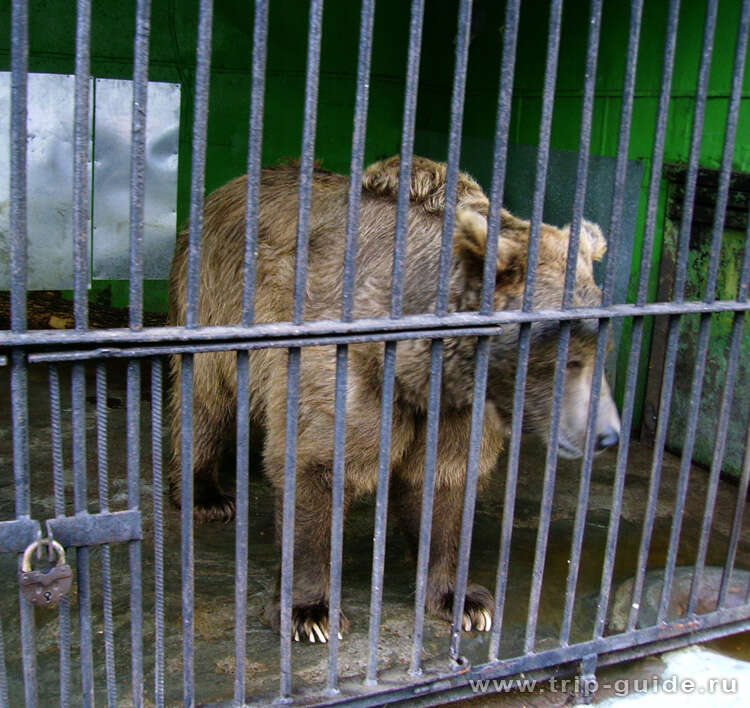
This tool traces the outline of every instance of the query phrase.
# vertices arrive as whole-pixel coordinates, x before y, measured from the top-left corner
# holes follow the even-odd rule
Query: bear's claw
[[[293,640],[299,642],[308,641],[312,643],[327,643],[330,638],[330,629],[327,605],[321,603],[317,605],[297,606],[293,607],[292,616],[292,624]],[[348,622],[342,612],[340,616],[340,626],[344,632],[348,627]],[[338,638],[343,639],[342,632],[338,631]]]
[[[464,612],[463,617],[462,627],[464,631],[472,631],[472,616],[474,619],[474,624],[473,628],[479,631],[490,631],[492,624],[492,619],[488,610],[483,608],[477,611],[475,610]]]

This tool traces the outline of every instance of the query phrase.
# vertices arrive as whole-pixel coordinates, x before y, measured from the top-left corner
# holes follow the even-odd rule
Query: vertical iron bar
[[[412,0],[403,117],[402,126],[398,193],[391,294],[391,317],[401,317],[402,311],[404,266],[408,225],[409,201],[418,87],[424,5],[424,0]]]
[[[130,213],[129,236],[130,243],[129,284],[129,305],[130,327],[137,330],[142,326],[143,316],[143,231],[145,184],[145,164],[148,76],[150,21],[150,8],[151,0],[137,0],[134,48],[132,117],[131,130],[130,181]]]
[[[280,698],[285,702],[291,699],[291,629],[293,594],[294,537],[298,414],[301,355],[300,347],[289,348],[286,409],[285,476],[283,504],[281,592],[281,619]],[[312,193],[320,56],[322,29],[323,0],[312,0],[310,4],[309,19],[303,135],[299,177],[297,238],[296,251],[293,316],[294,323],[301,325],[304,315],[309,234],[309,222]]]
[[[507,4],[503,35],[503,46],[496,122],[493,170],[488,217],[488,234],[483,277],[483,285],[480,314],[489,314],[494,308],[494,296],[497,265],[498,242],[501,225],[508,142],[520,5],[520,0],[509,0]],[[504,606],[516,486],[516,480],[509,477],[506,481],[501,539],[495,588],[495,603],[489,647],[489,661],[496,661],[498,656]]]
[[[243,282],[243,325],[250,325],[254,319],[254,309],[257,254],[257,230],[262,150],[262,142],[268,15],[268,0],[256,0],[254,17],[253,36],[252,80],[249,125],[245,229],[245,244]]]
[[[461,135],[471,23],[472,0],[462,0],[459,6],[451,110],[444,207],[436,302],[436,316],[446,315],[449,295],[448,270],[451,261],[460,155]],[[438,438],[439,440],[440,398],[444,341],[434,339],[430,345],[430,378],[426,441],[426,448],[417,571],[411,674],[418,674],[421,670],[424,612],[428,578]],[[463,605],[465,589],[459,594],[460,577],[454,593],[454,607]],[[471,497],[472,489],[470,482],[475,476],[469,469],[466,482],[467,498]],[[459,567],[459,577],[463,569],[468,574],[468,556],[466,568]],[[470,546],[471,528],[469,523],[468,539]],[[473,505],[470,514],[473,521]],[[465,506],[463,511],[468,512],[469,508]],[[474,495],[476,483],[474,478]]]
[[[644,322],[642,317],[634,317],[621,418],[621,431],[607,540],[605,560],[595,626],[594,636],[599,638],[603,635],[609,603],[620,516],[628,456]],[[648,286],[657,210],[660,189],[666,131],[672,79],[680,4],[679,0],[671,0],[668,14],[661,83],[650,174],[645,226],[640,265],[638,290],[636,300],[637,305],[645,304],[648,294]],[[642,10],[639,6],[638,19],[639,26]],[[635,22],[635,13],[631,10],[632,22]]]
[[[363,0],[361,11],[356,93],[350,171],[342,295],[342,320],[350,322],[353,313],[361,186],[361,179],[364,157],[374,14],[374,0]],[[348,347],[340,344],[336,350],[336,373],[332,509],[330,596],[329,607],[329,662],[328,687],[330,691],[337,691],[338,638],[340,627],[341,577],[345,467],[345,452],[346,399]],[[373,582],[372,598],[377,594]]]
[[[164,638],[165,623],[164,576],[164,534],[163,501],[162,407],[162,360],[155,357],[152,361],[151,380],[152,434],[153,505],[154,543],[154,581],[155,585],[154,608],[154,630],[155,636],[154,659],[154,701],[156,708],[163,708],[165,701],[164,683],[165,679],[165,661]]]
[[[27,242],[27,146],[28,10],[26,0],[13,0],[11,15],[11,81],[10,170],[10,231],[11,328],[14,332],[26,330]],[[14,452],[20,452],[25,448],[14,445]]]
[[[710,334],[711,316],[703,314],[700,318],[698,338],[690,398],[691,402],[683,445],[682,456],[668,549],[665,574],[657,617],[658,623],[665,620],[670,600],[674,572],[677,556],[694,446],[698,423]],[[714,217],[712,238],[704,297],[704,302],[714,302],[719,265],[724,221],[728,199],[735,139],[740,106],[745,52],[747,47],[748,7],[746,3],[738,29],[732,84],[727,115],[722,158]],[[704,524],[711,515],[710,509],[704,517]]]
[[[7,681],[7,672],[5,659],[4,636],[2,626],[2,620],[0,617],[0,708],[8,708],[9,706],[8,688]]]
[[[322,24],[323,0],[311,0],[310,7],[309,22],[303,133],[299,178],[298,215],[293,314],[293,322],[298,325],[302,322],[304,314],[304,298],[307,280],[307,264],[309,233],[309,222],[312,192],[315,145],[315,133],[317,121],[317,110]]]
[[[50,364],[49,369],[49,379],[52,446],[54,511],[56,517],[65,516],[63,457],[59,372],[56,364]],[[70,706],[71,680],[70,644],[70,600],[66,597],[59,602],[59,650],[60,672],[60,705],[64,708]]]
[[[150,19],[151,0],[137,0],[134,52],[132,122],[131,131],[130,235],[129,312],[131,329],[141,329],[143,321],[143,248],[145,181],[145,165]],[[141,541],[129,541],[131,653],[132,699],[135,707],[140,708],[143,702],[142,592]],[[140,361],[128,361],[126,414],[128,422],[127,449],[128,507],[136,510],[140,504],[139,476],[140,460]]]
[[[377,650],[382,603],[382,588],[384,567],[392,430],[392,421],[396,352],[396,341],[385,344],[379,439],[378,468],[372,570],[368,665],[365,685],[375,685],[377,681]],[[391,299],[391,317],[400,317],[402,313],[402,295],[408,221],[409,199],[418,85],[424,5],[424,0],[413,0],[411,6],[409,37],[401,142],[399,180],[392,272]]]
[[[183,703],[188,708],[195,706],[194,691],[194,557],[193,522],[193,382],[194,354],[183,354],[181,364],[180,397],[181,411],[181,534],[182,630],[183,652]]]
[[[79,514],[87,513],[86,445],[85,392],[85,368],[83,363],[74,363],[72,367],[72,404],[74,513]],[[85,547],[77,547],[78,594],[82,695],[83,706],[94,706],[93,687],[93,670],[89,558],[89,549]]]
[[[590,8],[589,27],[576,183],[571,224],[569,228],[569,238],[562,305],[565,310],[573,304],[580,239],[587,182],[595,83],[602,8],[601,0],[592,0]],[[567,608],[572,603],[577,575],[591,468],[590,462],[593,451],[594,426],[603,366],[603,354],[606,343],[607,326],[600,323],[598,357],[593,378],[589,414],[589,427],[580,486],[566,595],[566,610],[563,614],[561,644],[566,645],[569,628]],[[549,475],[545,472],[545,478],[550,480],[550,505],[544,508],[538,536],[537,548],[541,550],[538,566],[540,579],[543,574],[548,538],[552,496],[555,481],[560,417],[572,323],[561,323],[555,372],[553,402],[546,464],[549,468]]]
[[[421,660],[425,606],[428,578],[434,495],[435,476],[437,460],[437,448],[439,433],[440,403],[444,341],[439,339],[433,341],[430,346],[430,372],[428,398],[426,432],[426,446],[418,548],[415,599],[415,616],[413,634],[412,659],[410,669],[412,675],[421,674]]]
[[[631,15],[620,121],[620,127],[612,202],[613,206],[609,230],[609,251],[606,262],[605,293],[612,294],[614,273],[617,259],[612,247],[619,242],[627,171],[627,158],[631,125],[643,0],[633,0],[631,7]],[[624,486],[626,464],[620,461],[626,459],[629,442],[632,413],[632,396],[631,405],[623,414],[616,472],[613,490],[616,495],[610,515],[600,590],[600,595],[595,622],[595,636],[600,637],[600,622],[603,631],[603,615],[608,605],[619,526],[620,511]]]
[[[245,702],[245,666],[247,603],[248,559],[249,472],[249,352],[240,350],[237,354],[237,430],[236,453],[236,490],[235,597],[235,655],[234,706],[243,706]]]
[[[74,309],[76,329],[85,329],[88,325],[87,295],[89,279],[89,253],[88,244],[90,229],[89,171],[90,115],[90,88],[91,84],[89,64],[90,46],[90,25],[91,13],[90,0],[77,0],[75,80],[74,135],[73,207],[74,261]]]
[[[198,326],[198,308],[201,242],[203,223],[203,197],[205,181],[206,138],[208,117],[213,5],[212,0],[200,0],[196,54],[196,68],[192,144],[188,261],[186,300],[186,327]],[[193,354],[182,356],[181,383],[181,511],[182,610],[183,652],[183,703],[188,708],[195,705],[194,684],[194,550],[193,527],[193,383],[194,358]]]
[[[96,369],[96,405],[97,427],[98,490],[100,513],[109,511],[108,496],[108,467],[107,374],[105,360],[99,360]],[[111,708],[116,706],[116,690],[112,604],[111,561],[109,544],[103,544],[101,548],[102,581],[105,656],[107,705]]]
[[[346,240],[342,286],[342,321],[351,321],[354,308],[354,287],[356,272],[356,255],[357,251],[361,189],[361,177],[363,168],[369,97],[369,83],[373,34],[375,0],[363,0],[361,10],[359,52],[357,74],[357,83],[354,115],[346,232]]]
[[[392,415],[394,392],[396,341],[390,341],[385,344],[382,394],[380,418],[378,464],[378,481],[376,493],[375,522],[374,534],[369,635],[369,649],[368,664],[365,684],[371,686],[377,683],[377,653],[382,602],[383,578],[384,569],[388,495],[392,430]]]
[[[743,517],[750,480],[750,427],[748,427],[745,443],[745,450],[741,477],[739,482],[727,555],[723,571],[717,603],[717,610],[725,607],[735,559],[741,532]]]
[[[744,320],[744,315],[736,313],[733,319],[725,382],[718,422],[706,497],[700,538],[691,583],[686,614],[691,615],[695,613],[701,585],[719,482],[722,462],[724,457],[734,390],[738,367]]]
[[[87,294],[89,275],[89,173],[90,111],[90,75],[89,71],[91,0],[77,0],[75,79],[73,213],[74,255],[74,312],[76,329],[83,330],[88,326]],[[72,414],[73,436],[74,512],[87,513],[86,460],[85,369],[83,363],[74,363],[72,369]],[[79,618],[82,694],[82,705],[93,706],[93,670],[89,560],[89,548],[79,547],[77,552]]]
[[[209,94],[213,0],[200,0],[196,62],[195,94],[193,120],[189,229],[188,271],[186,301],[186,326],[193,327],[198,324],[198,298],[201,240],[203,221],[203,196],[205,185],[205,160]]]
[[[734,313],[724,390],[717,429],[717,437],[712,462],[700,540],[691,585],[687,613],[691,615],[695,612],[706,556],[721,468],[726,442],[744,323],[744,314]],[[724,142],[733,146],[735,138],[737,106],[732,103],[741,87],[744,70],[744,61],[748,40],[748,29],[750,25],[750,2],[743,2],[738,30],[733,73],[732,96],[728,113],[727,134]],[[745,248],[737,298],[741,302],[746,301],[750,284],[750,222],[746,231]],[[739,530],[733,527],[727,557],[733,565]],[[717,607],[721,607],[726,596],[728,575],[725,569],[722,579]],[[706,297],[713,296],[713,291],[709,291],[707,283]],[[722,200],[727,196],[720,187]],[[737,500],[745,500],[745,492]],[[735,116],[730,123],[729,115]],[[725,207],[725,202],[721,210],[723,215]],[[719,207],[717,202],[717,216]]]
[[[722,608],[726,599],[729,579],[734,562],[741,529],[742,515],[746,498],[750,468],[750,431],[746,446],[746,455],[743,464],[743,470],[739,486],[730,539],[721,583],[717,608]],[[743,302],[747,300],[750,283],[750,219],[747,225],[743,263],[737,297],[738,301]],[[744,315],[737,313],[733,322],[732,341],[730,348],[730,367],[732,366],[735,337],[740,340]],[[728,368],[727,377],[727,388],[729,385],[730,377]],[[740,334],[735,334],[736,329],[740,329]],[[691,596],[693,593],[693,588],[691,588]]]
[[[446,315],[449,295],[448,270],[451,261],[456,204],[456,200],[461,144],[461,134],[466,82],[472,11],[472,0],[461,0],[458,13],[454,76],[452,94],[447,167],[446,174],[445,199],[436,305],[436,316]]]
[[[543,101],[537,157],[534,195],[530,228],[530,237],[528,246],[527,269],[522,307],[525,312],[533,308],[536,268],[538,261],[539,246],[550,144],[550,139],[561,28],[562,0],[553,0],[550,6],[547,52],[543,94]],[[516,480],[522,427],[526,380],[530,350],[531,324],[524,324],[520,327],[518,358],[514,392],[514,404],[508,474],[509,478]],[[541,585],[541,572],[535,564],[527,621],[525,648],[527,652],[532,650],[537,618],[539,596]],[[545,495],[542,506],[550,504],[551,485],[545,477]],[[539,545],[542,533],[541,528],[537,537],[537,560],[539,557]]]
[[[127,385],[126,405],[127,434],[126,438],[128,505],[128,509],[138,509],[140,505],[140,403],[141,375],[140,360],[134,359],[127,362]],[[130,578],[131,669],[132,681],[132,697],[134,708],[140,708],[143,701],[142,622],[142,580],[141,545],[140,541],[130,541],[128,545]]]
[[[254,311],[257,251],[258,207],[260,190],[263,122],[268,13],[268,0],[258,0],[254,9],[251,103],[249,121],[245,226],[245,245],[243,275],[243,325],[250,325],[254,319]],[[249,509],[249,352],[237,352],[237,390],[236,531],[235,628],[235,659],[234,704],[238,707],[244,705],[246,685],[245,671],[247,600],[248,515]]]
[[[25,331],[27,324],[26,308],[27,262],[27,89],[28,63],[28,9],[26,0],[14,0],[11,9],[11,98],[10,155],[10,243],[11,329],[15,332]],[[11,394],[14,490],[16,517],[29,517],[30,511],[28,448],[28,382],[26,358],[23,350],[18,349],[11,351]],[[19,590],[22,658],[26,705],[37,705],[36,653],[33,609],[22,597]]]
[[[332,482],[332,508],[331,531],[330,565],[329,618],[329,655],[327,689],[330,693],[338,693],[338,639],[340,625],[343,537],[344,509],[344,488],[346,428],[347,358],[348,350],[346,345],[337,345],[336,350],[336,362],[334,416],[334,440]]]
[[[490,341],[488,337],[481,337],[477,344],[470,436],[459,546],[450,644],[449,655],[452,662],[457,663],[459,659],[459,650],[466,590],[467,589],[473,522],[479,470],[479,457],[483,428],[485,396],[490,351],[489,347]]]
[[[669,318],[666,350],[654,447],[646,515],[641,537],[631,606],[627,626],[629,631],[635,628],[637,622],[659,490],[664,449],[671,405],[680,320],[680,315],[674,315]],[[679,303],[683,302],[692,221],[702,134],[715,25],[717,0],[709,0],[707,4],[702,53],[699,71],[684,202],[677,254],[678,254],[673,295],[673,300]],[[678,489],[677,499],[681,495]]]
[[[287,375],[285,457],[285,470],[282,513],[282,548],[280,602],[280,633],[281,637],[280,658],[280,701],[289,703],[292,685],[291,665],[291,629],[293,594],[294,548],[294,534],[296,483],[296,465],[299,391],[300,347],[293,347],[288,350]]]

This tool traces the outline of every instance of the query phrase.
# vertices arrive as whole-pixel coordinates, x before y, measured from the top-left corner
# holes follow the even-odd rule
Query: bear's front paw
[[[330,639],[329,610],[327,602],[305,605],[295,605],[292,609],[292,624],[291,631],[294,641],[304,641],[325,643]],[[280,631],[280,622],[278,602],[274,602],[272,608],[267,609],[265,617],[275,631]],[[342,632],[348,631],[349,624],[347,619],[342,612],[340,616],[338,639],[342,639]]]
[[[471,631],[472,628],[478,631],[490,631],[492,624],[492,609],[494,604],[492,596],[484,587],[477,585],[473,585],[468,588],[464,604],[462,627],[463,631]]]
[[[464,605],[462,628],[465,632],[474,629],[478,631],[490,631],[492,624],[492,611],[494,603],[491,593],[481,585],[470,585],[467,589]],[[428,609],[436,616],[451,622],[453,615],[454,594],[453,590],[441,592],[435,597],[428,600]]]

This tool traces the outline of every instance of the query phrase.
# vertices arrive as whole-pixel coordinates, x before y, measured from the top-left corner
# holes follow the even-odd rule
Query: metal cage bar
[[[8,708],[9,704],[7,672],[5,657],[5,649],[4,636],[1,617],[0,619],[0,707],[4,708]]]
[[[609,228],[610,242],[604,291],[608,294],[612,292],[611,280],[614,276],[615,256],[612,249],[620,233],[625,191],[628,152],[634,100],[636,72],[643,7],[643,0],[633,0],[631,4],[628,44],[621,113],[613,195],[613,208]],[[626,463],[632,417],[633,394],[635,387],[633,383],[626,399],[629,403],[621,418],[621,433],[613,489],[613,501],[608,528],[600,586],[600,594],[594,626],[594,637],[601,637],[609,603],[609,596],[613,575],[621,507],[624,490]]]
[[[107,375],[106,362],[102,360],[96,364],[96,407],[97,429],[97,464],[99,508],[100,512],[109,512],[108,456],[107,385]],[[111,556],[109,544],[104,543],[101,548],[102,587],[104,630],[106,684],[107,704],[109,708],[115,708],[117,701],[114,647],[114,637],[112,605]]]
[[[249,427],[250,415],[249,396],[249,352],[237,352],[237,435],[236,474],[235,565],[235,658],[234,705],[243,707],[245,700],[245,664],[246,642],[248,565],[249,465]]]
[[[76,329],[85,330],[88,326],[89,239],[90,222],[89,218],[90,100],[90,37],[91,9],[90,0],[77,0],[76,29],[73,198],[74,271],[74,312]],[[93,706],[94,700],[89,548],[79,546],[76,550],[77,560],[82,706]],[[87,512],[86,452],[85,392],[85,369],[83,363],[75,363],[72,368],[71,386],[73,441],[74,509],[76,514]]]
[[[261,162],[268,18],[268,2],[261,0],[255,3],[253,34],[252,83],[249,122],[245,227],[245,247],[243,269],[243,325],[250,325],[254,318],[255,283],[257,262],[258,208]],[[249,353],[237,352],[237,432],[236,485],[235,656],[234,703],[238,706],[244,705],[246,687],[245,672],[247,600],[248,517],[249,511],[249,471],[248,467],[249,439]]]
[[[533,309],[536,269],[538,258],[543,206],[549,157],[551,129],[562,19],[562,0],[554,0],[550,5],[547,52],[544,83],[542,116],[540,124],[535,183],[527,261],[527,267],[522,308],[527,311]],[[530,654],[533,650],[543,570],[542,546],[551,512],[552,480],[550,467],[546,465],[540,522],[537,540],[525,636],[525,651]],[[521,326],[518,349],[518,360],[514,392],[513,414],[508,471],[508,477],[515,479],[518,471],[518,461],[531,339],[531,326]]]
[[[573,298],[581,230],[583,226],[583,214],[591,136],[591,126],[594,108],[594,87],[599,46],[602,6],[600,0],[592,0],[589,12],[589,31],[586,55],[586,69],[584,85],[575,192],[565,273],[565,281],[562,306],[564,310],[573,304]],[[543,513],[544,522],[540,526],[537,539],[537,556],[534,560],[534,579],[538,569],[540,581],[540,590],[549,533],[549,523],[551,516],[551,500],[555,482],[561,408],[571,332],[571,322],[561,323],[558,341],[550,431],[545,472],[545,483],[549,480],[550,500],[549,515]],[[566,602],[560,634],[560,641],[563,646],[567,645],[570,625],[568,618],[568,606],[571,613],[583,537],[583,524],[585,520],[585,505],[588,498],[588,485],[591,469],[590,461],[593,453],[593,433],[590,422],[584,454],[584,468],[582,472],[573,538],[571,545],[570,565],[566,590]],[[594,413],[589,415],[590,421],[596,421],[596,406],[599,396],[603,363],[601,354],[594,369],[589,407]],[[597,347],[597,355],[602,351],[607,338],[599,336],[603,343]]]
[[[604,373],[604,357],[608,341],[610,320],[599,320],[593,377],[588,409],[584,451],[572,541],[560,639],[563,646],[569,643],[577,581],[578,577],[591,478],[594,449],[596,442],[596,425],[602,380]],[[579,154],[584,150],[588,159],[593,108],[593,94],[601,20],[601,2],[592,2],[584,100],[585,104],[583,113]],[[571,229],[571,240],[568,257],[568,267],[572,258],[578,259],[575,250],[573,236],[582,226],[575,220],[582,219],[584,193],[578,197],[580,204],[575,205]],[[613,271],[617,253],[611,251],[607,261],[609,277],[605,279],[603,298],[604,304],[610,304],[613,298],[612,292],[614,285]],[[565,298],[572,305],[575,267],[571,266],[571,281],[566,281]],[[580,165],[579,178],[582,192],[586,189],[587,165]],[[576,249],[579,243],[575,240]]]
[[[629,631],[633,629],[637,621],[656,509],[661,478],[663,454],[670,412],[680,320],[680,315],[670,316],[667,338],[667,351],[665,356],[656,434],[652,463],[646,514],[641,537],[633,595],[627,626]],[[689,247],[690,228],[692,223],[699,157],[706,103],[716,15],[716,0],[708,0],[702,54],[699,70],[683,210],[679,239],[676,273],[673,289],[673,301],[679,304],[683,302]]]
[[[494,308],[494,298],[498,242],[501,225],[504,188],[506,175],[508,142],[520,9],[520,0],[509,0],[506,7],[497,112],[493,161],[493,170],[488,217],[488,235],[480,313],[489,314]],[[516,481],[508,477],[506,484],[498,566],[495,584],[495,603],[493,614],[488,656],[490,662],[496,661],[498,657],[506,592],[516,488]]]
[[[141,366],[139,359],[132,359],[127,362],[126,389],[126,413],[127,427],[126,444],[127,466],[127,509],[138,510],[140,503],[140,422]],[[141,544],[140,540],[133,540],[128,542],[130,581],[131,666],[132,686],[131,698],[135,707],[140,708],[143,701],[142,611],[142,579]]]
[[[408,220],[409,195],[414,137],[424,8],[424,0],[412,0],[411,9],[401,137],[400,164],[393,257],[390,314],[392,319],[399,319],[402,315],[402,296]],[[373,686],[377,680],[377,649],[381,613],[383,573],[384,569],[389,480],[390,476],[392,424],[396,357],[396,341],[390,341],[385,344],[379,435],[378,470],[373,551],[372,591],[371,595],[368,664],[365,683]]]
[[[96,361],[96,429],[100,512],[108,513],[107,358],[127,358],[127,486],[129,511],[139,508],[141,358],[150,357],[155,562],[155,705],[165,705],[164,511],[161,430],[163,356],[180,356],[183,702],[194,705],[193,376],[196,353],[236,351],[238,400],[234,706],[245,705],[247,593],[248,592],[250,352],[258,349],[287,348],[286,437],[282,515],[280,702],[291,702],[298,414],[304,347],[336,346],[327,693],[339,702],[339,635],[344,511],[348,345],[385,342],[366,686],[377,684],[397,344],[410,339],[431,339],[426,444],[410,673],[421,674],[446,337],[476,337],[471,426],[448,657],[450,685],[462,686],[466,678],[544,669],[584,658],[589,666],[683,642],[685,628],[666,623],[697,426],[712,313],[734,312],[716,447],[688,603],[688,626],[700,636],[748,627],[748,607],[726,608],[750,479],[749,437],[716,611],[696,613],[725,447],[745,316],[750,311],[750,228],[737,300],[715,300],[723,221],[729,192],[750,16],[750,2],[742,2],[707,282],[702,301],[685,302],[687,259],[718,0],[708,0],[692,132],[674,297],[669,302],[647,303],[680,5],[670,0],[645,223],[635,304],[613,304],[616,244],[622,220],[643,0],[632,0],[602,306],[572,308],[587,176],[602,0],[591,0],[578,165],[563,298],[559,310],[534,310],[539,253],[562,23],[562,0],[552,1],[549,26],[528,260],[522,309],[495,313],[493,301],[521,0],[507,0],[493,162],[488,231],[479,313],[448,313],[449,279],[469,46],[472,0],[460,0],[436,312],[403,316],[412,163],[425,0],[412,0],[400,157],[389,318],[355,320],[354,290],[375,0],[362,0],[341,309],[339,321],[304,322],[324,0],[310,0],[292,321],[254,323],[268,17],[268,0],[255,2],[241,325],[200,327],[199,291],[213,2],[200,0],[194,101],[186,327],[143,328],[143,202],[150,0],[137,0],[130,193],[129,329],[88,331],[91,0],[77,0],[74,201],[74,331],[26,332],[27,2],[13,0],[11,26],[11,331],[3,333],[1,365],[11,362],[15,513],[19,521],[30,517],[28,363],[48,363],[55,517],[65,517],[59,362],[71,361],[73,508],[76,515],[88,515],[86,478],[86,362]],[[489,664],[468,669],[460,656],[491,339],[502,326],[518,329],[517,367]],[[536,323],[560,323],[549,443],[522,655],[499,663],[529,359]],[[568,348],[576,319],[598,319],[598,331],[585,444],[558,649],[535,653],[536,634],[557,466],[557,445]],[[656,444],[631,609],[626,633],[605,637],[645,317],[666,315],[670,320]],[[569,645],[592,468],[598,400],[611,319],[633,317],[620,440],[598,607],[592,640]],[[635,629],[660,488],[675,362],[683,314],[699,314],[701,319],[691,398],[657,626]],[[132,703],[143,705],[141,541],[129,541]],[[79,619],[83,705],[94,704],[89,548],[78,546]],[[109,706],[117,703],[110,547],[102,544],[106,697]],[[24,696],[28,705],[37,705],[35,626],[32,608],[20,599]],[[70,616],[67,602],[60,604],[60,704],[70,705]],[[0,628],[0,705],[9,705],[2,628]],[[403,690],[384,687],[364,700],[372,703]],[[419,677],[425,693],[440,690],[439,679]]]
[[[268,0],[256,0],[255,5],[253,37],[252,80],[249,122],[247,172],[244,267],[243,272],[243,325],[251,325],[254,319],[255,282],[256,276],[257,254],[258,205],[260,190],[265,80],[268,21]]]
[[[357,79],[347,211],[346,238],[343,267],[342,300],[342,320],[351,321],[353,313],[360,203],[361,192],[360,188],[364,159],[367,113],[369,98],[369,84],[375,4],[373,0],[363,0],[361,9]],[[346,408],[348,345],[338,345],[336,349],[336,362],[334,408],[334,441],[332,487],[329,623],[329,661],[327,685],[330,692],[338,692],[338,658],[340,629],[341,585],[344,523]],[[373,588],[372,595],[379,607],[382,601]]]
[[[695,362],[690,397],[691,405],[683,444],[681,465],[669,541],[664,579],[657,617],[657,621],[664,622],[669,605],[690,473],[690,467],[698,424],[712,317],[703,315],[700,318]],[[728,200],[733,155],[739,113],[747,33],[747,12],[743,12],[742,20],[738,28],[732,83],[726,122],[722,158],[712,232],[709,263],[707,270],[704,301],[709,302],[714,301],[718,272],[724,222]],[[715,24],[715,18],[707,16],[707,23]],[[715,14],[716,9],[708,6]]]
[[[205,184],[205,165],[211,55],[213,0],[200,0],[196,59],[195,90],[193,118],[188,255],[186,327],[191,328],[198,325],[198,312],[200,253],[203,223],[203,195]],[[194,360],[192,355],[183,355],[181,365],[180,395],[182,428],[181,451],[181,507],[184,511],[181,515],[182,589],[183,672],[183,699],[186,705],[194,704],[194,566],[193,514],[189,512],[193,507],[193,382]]]
[[[736,503],[718,599],[717,608],[722,608],[725,604],[731,572],[733,567],[740,535],[742,518],[750,477],[750,431],[746,444],[746,451],[738,490]],[[743,258],[743,264],[737,296],[738,300],[743,302],[747,300],[750,287],[750,220],[748,220]],[[736,334],[737,330],[742,330],[743,317],[735,317],[733,323],[727,378],[727,388],[730,381],[730,368],[734,359],[735,339],[739,339],[742,334]],[[691,587],[691,595],[690,599],[694,601],[694,595],[697,591],[696,582],[701,582],[694,577]]]
[[[430,381],[429,386],[425,461],[418,551],[412,657],[410,671],[414,675],[421,671],[421,659],[425,602],[427,589],[435,489],[435,478],[438,459],[437,449],[439,437],[440,405],[444,343],[442,339],[433,339],[430,346]],[[470,1],[463,0],[460,4],[458,14],[454,77],[452,93],[445,192],[445,207],[443,218],[435,313],[439,317],[446,313],[449,294],[448,271],[451,259],[455,218],[462,122],[467,69],[472,5]],[[454,607],[464,603],[458,577],[454,594]],[[467,488],[470,481],[467,475]]]
[[[295,511],[299,388],[301,353],[299,348],[293,347],[288,349],[287,370],[286,426],[283,505],[280,630],[281,638],[280,685],[280,699],[287,702],[291,696],[291,661],[293,582],[295,542]],[[303,320],[306,289],[310,214],[313,176],[322,26],[323,0],[311,0],[309,18],[303,131],[299,178],[293,312],[292,317],[294,324],[301,324]]]
[[[10,128],[10,242],[9,247],[10,275],[11,330],[17,333],[27,329],[27,299],[26,294],[27,272],[27,147],[28,67],[29,42],[28,37],[28,5],[26,0],[14,0],[11,9],[11,105]],[[28,452],[29,435],[28,428],[28,376],[26,359],[22,350],[13,349],[10,356],[14,497],[15,517],[29,517],[30,507]],[[35,705],[37,701],[37,675],[34,618],[33,610],[18,592],[19,601],[24,691],[26,705]]]
[[[748,428],[745,444],[745,451],[742,470],[733,518],[725,565],[723,570],[717,605],[717,610],[726,608],[728,592],[733,570],[739,541],[747,495],[750,482],[750,428]]]
[[[49,375],[50,409],[50,426],[52,441],[52,460],[54,511],[56,517],[63,517],[65,513],[64,482],[63,469],[63,439],[62,432],[59,372],[57,364],[51,364],[48,371]],[[58,624],[59,628],[60,698],[60,705],[66,708],[71,704],[71,673],[70,604],[68,598],[63,598],[60,603]]]
[[[154,701],[156,708],[163,708],[165,701],[165,643],[164,546],[163,471],[162,436],[161,436],[163,417],[162,392],[163,366],[162,359],[154,358],[151,363],[152,446],[153,498],[154,553]]]

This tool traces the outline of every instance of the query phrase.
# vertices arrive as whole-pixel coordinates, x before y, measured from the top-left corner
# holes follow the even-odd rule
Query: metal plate
[[[73,285],[72,197],[74,76],[30,73],[28,89],[28,289],[71,289]],[[128,279],[130,166],[132,82],[125,80],[95,79],[92,93],[93,149],[93,218],[92,277],[99,279]],[[180,92],[177,84],[150,82],[148,90],[148,115],[146,143],[146,186],[144,228],[144,278],[167,278],[171,260],[175,233]],[[9,162],[10,73],[0,71],[0,288],[9,289]]]
[[[28,78],[28,148],[27,152],[28,198],[28,289],[69,289],[73,287],[73,244],[72,221],[74,76],[31,73]],[[10,94],[10,74],[3,71],[0,75],[0,288],[9,289],[9,181],[10,167],[9,144]]]
[[[127,80],[95,79],[95,148],[93,230],[93,277],[97,279],[129,279],[129,216],[132,82]],[[175,241],[180,91],[179,84],[149,82],[148,88],[146,147],[146,166],[144,230],[144,277],[152,279],[167,278]]]

